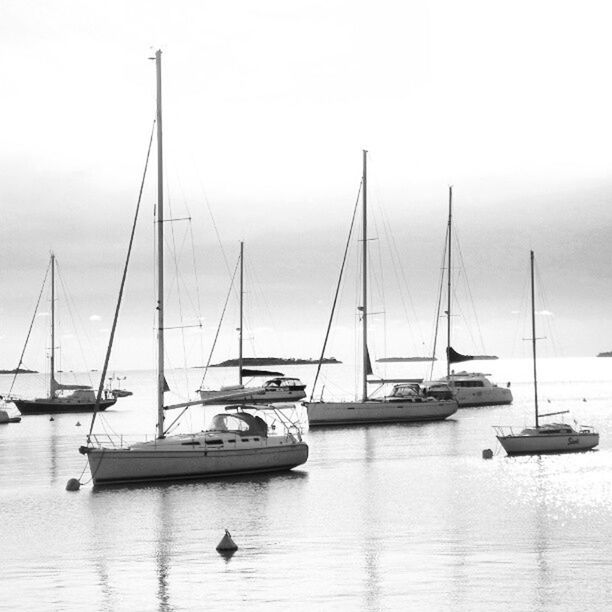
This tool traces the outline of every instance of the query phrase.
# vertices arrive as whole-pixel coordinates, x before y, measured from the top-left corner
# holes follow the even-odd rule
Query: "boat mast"
[[[530,250],[530,261],[531,283],[531,297],[532,331],[532,342],[533,364],[534,392],[535,414],[535,425],[537,429],[539,425],[538,408],[537,375],[536,360],[536,334],[535,313],[534,264],[534,252]]]
[[[451,336],[451,266],[452,244],[452,186],[449,186],[449,201],[448,224],[448,242],[447,249],[448,253],[447,272],[447,351],[447,381],[450,381],[450,358]]]
[[[239,313],[239,341],[238,364],[238,379],[239,385],[243,385],[243,306],[243,284],[244,268],[243,264],[244,248],[244,243],[242,240],[240,243],[240,290]]]
[[[362,389],[362,401],[366,402],[368,398],[367,383],[367,379],[369,360],[367,345],[367,150],[363,150],[363,171],[362,182],[363,186],[362,197],[363,209],[362,232],[362,319],[363,368]]]
[[[163,153],[162,130],[162,97],[161,74],[161,50],[157,50],[155,54],[156,68],[157,108],[157,155],[158,185],[157,208],[157,254],[158,292],[157,301],[158,323],[157,337],[158,361],[157,392],[157,405],[158,411],[157,438],[164,438],[164,428],[163,424],[164,418],[164,392],[166,387],[164,371],[164,306],[163,302],[164,290],[163,259],[163,225],[164,221],[163,208]]]
[[[52,399],[56,397],[55,378],[54,373],[55,375],[55,256],[53,252],[51,254],[51,341],[50,364],[50,398]]]

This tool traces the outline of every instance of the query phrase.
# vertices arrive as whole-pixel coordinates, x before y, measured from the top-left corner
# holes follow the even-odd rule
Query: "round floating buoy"
[[[587,402],[587,399],[585,398],[584,397],[582,401],[584,402]]]
[[[49,419],[49,421],[54,421],[54,419],[52,415]]]
[[[78,420],[75,426],[80,427],[81,425],[81,424]]]
[[[69,491],[78,491],[80,488],[80,484],[81,484],[79,480],[75,478],[70,478],[72,479],[69,479],[66,485],[66,490]]]
[[[216,548],[217,551],[223,553],[233,552],[239,549],[233,540],[229,531],[226,528],[225,534],[219,543]]]
[[[490,449],[484,449],[482,452],[482,458],[485,459],[492,459],[493,455],[493,451]]]

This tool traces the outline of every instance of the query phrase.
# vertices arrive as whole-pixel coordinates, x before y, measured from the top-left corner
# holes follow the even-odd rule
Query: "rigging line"
[[[204,387],[204,381],[211,362],[214,350],[217,342],[224,317],[228,304],[228,303],[233,291],[235,278],[237,273],[240,261],[240,257],[238,257],[231,279],[230,286],[226,297],[221,316],[215,335],[204,371],[200,385],[200,389]]]
[[[353,230],[360,197],[363,184],[363,180],[362,180],[359,187],[355,204],[345,247],[341,266],[337,285],[332,306],[332,308],[320,356],[314,381],[312,387],[310,401],[313,401],[315,391],[317,382],[320,372],[332,324],[342,279],[347,256],[350,246],[350,242]]]
[[[189,226],[191,245],[192,259],[194,279],[196,287],[196,311],[200,328],[202,327],[202,315],[199,280],[196,263],[195,250],[195,245],[193,231],[193,224],[190,218]],[[203,360],[203,333],[198,333],[200,354],[198,359],[200,364]]]
[[[445,264],[448,245],[448,233],[449,229],[447,224],[445,236],[441,267],[440,282],[439,286],[436,313],[434,324],[432,356],[430,367],[429,379],[433,379],[433,373],[436,355],[439,325],[442,301],[445,272]]]
[[[186,388],[189,388],[187,370],[187,355],[185,345],[185,334],[183,322],[184,322],[182,300],[180,288],[179,269],[178,263],[179,255],[176,245],[176,233],[174,227],[174,223],[170,224],[171,243],[172,249],[171,249],[174,268],[179,314],[181,341],[182,339],[183,358],[185,378]],[[168,193],[167,195],[167,199],[170,216],[172,219],[172,202]]]
[[[59,279],[60,285],[64,295],[64,299],[69,316],[72,323],[75,338],[78,345],[81,356],[83,366],[85,369],[90,385],[93,386],[89,365],[87,361],[81,340],[81,332],[86,338],[90,346],[93,346],[91,340],[88,335],[82,321],[78,315],[78,311],[73,300],[71,295],[68,291],[57,257],[55,259],[57,275]],[[63,364],[63,352],[60,352],[60,356]],[[75,375],[73,380],[77,382]]]
[[[89,445],[95,421],[100,405],[106,376],[118,320],[128,269],[137,223],[150,156],[155,128],[156,121],[154,119],[153,123],[144,168],[132,227],[130,237],[126,260],[124,266],[117,302],[103,368],[97,393],[96,402],[92,416],[89,432],[87,436],[87,442]]]
[[[481,328],[474,302],[473,296],[467,274],[467,270],[465,266],[457,229],[455,226],[454,231],[454,241],[457,246],[457,249],[459,253],[460,265],[465,279],[465,283],[472,311],[478,332],[480,343],[480,347],[485,354],[487,353],[485,346]]]
[[[36,303],[34,311],[27,334],[26,338],[19,360],[18,364],[13,376],[9,390],[8,395],[11,394],[18,375],[18,370],[23,364],[23,360],[27,346],[32,330],[37,314],[38,309],[50,269],[51,264],[50,261],[47,267],[42,285]]]

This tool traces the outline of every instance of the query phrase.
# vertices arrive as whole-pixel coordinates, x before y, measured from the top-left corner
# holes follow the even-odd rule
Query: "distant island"
[[[495,360],[499,359],[499,357],[495,355],[474,355],[471,360]]]
[[[597,355],[597,357],[612,357],[612,351],[608,351],[606,352],[602,352]]]
[[[0,374],[21,374],[38,373],[38,371],[22,368],[18,368],[14,369],[8,370],[1,369],[3,370],[0,370]]]
[[[260,358],[243,358],[242,365],[246,367],[251,366],[291,365],[296,365],[317,364],[321,361],[318,359],[283,358],[272,357],[264,357]],[[238,359],[230,359],[216,364],[212,364],[211,367],[238,367]],[[330,358],[324,358],[320,363],[327,364],[336,364],[343,363],[332,357]]]
[[[380,358],[375,361],[377,362],[382,363],[389,362],[387,363],[396,362],[425,362],[434,361],[438,360],[434,357],[420,357],[417,356],[413,357],[390,357]]]

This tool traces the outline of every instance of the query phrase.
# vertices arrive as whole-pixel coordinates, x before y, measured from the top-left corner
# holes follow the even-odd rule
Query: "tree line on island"
[[[333,357],[320,359],[290,358],[268,357],[262,357],[260,358],[242,358],[242,366],[260,366],[283,365],[301,365],[316,364],[320,363],[325,364],[338,364],[342,362]],[[232,358],[216,364],[212,364],[211,367],[236,367],[240,364],[238,358]]]

